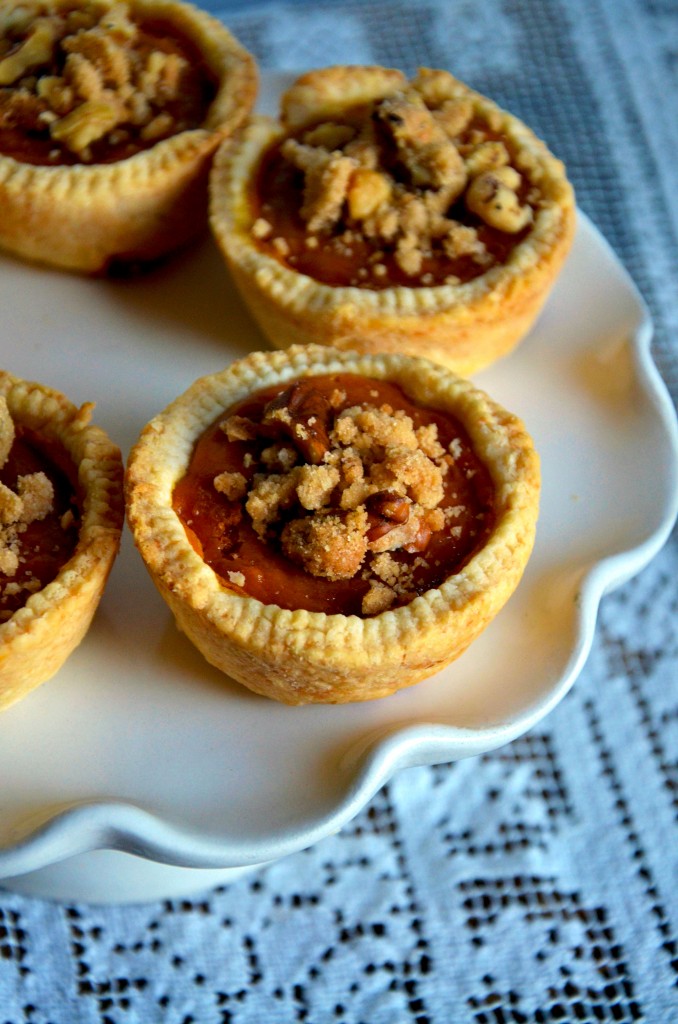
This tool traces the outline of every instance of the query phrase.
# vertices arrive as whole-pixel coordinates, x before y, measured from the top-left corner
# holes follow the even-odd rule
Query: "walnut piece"
[[[468,208],[479,216],[492,227],[512,234],[520,231],[532,221],[532,210],[528,205],[522,206],[516,193],[521,181],[519,173],[513,167],[505,166],[492,171],[485,171],[472,180],[465,197]]]
[[[262,419],[263,425],[277,424],[291,439],[305,461],[315,465],[321,463],[329,447],[327,424],[330,411],[329,402],[307,382],[300,381],[295,383],[267,406]]]

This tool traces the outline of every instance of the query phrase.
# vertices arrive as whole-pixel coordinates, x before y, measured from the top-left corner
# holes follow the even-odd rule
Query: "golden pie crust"
[[[137,547],[155,584],[172,611],[177,624],[210,663],[259,694],[289,704],[352,702],[381,697],[431,676],[459,656],[505,604],[521,578],[534,542],[540,487],[539,459],[522,423],[468,381],[431,362],[394,354],[362,355],[316,346],[293,346],[285,352],[254,353],[223,371],[199,380],[145,427],[129,456],[126,474],[127,516]],[[495,524],[488,540],[458,572],[406,605],[367,617],[283,609],[237,592],[225,585],[194,549],[173,506],[174,487],[185,474],[197,438],[230,407],[261,387],[326,373],[355,373],[396,383],[418,404],[451,412],[468,432],[475,452],[490,471],[495,490]]]
[[[239,136],[222,145],[216,155],[210,181],[212,230],[246,304],[271,344],[283,348],[295,343],[317,343],[369,353],[399,352],[432,359],[466,376],[508,353],[527,333],[541,309],[570,248],[575,226],[574,196],[562,164],[522,122],[445,72],[420,69],[421,93],[431,93],[430,108],[441,102],[457,109],[464,105],[511,144],[511,167],[537,192],[531,226],[505,259],[471,280],[412,286],[399,284],[380,289],[322,282],[295,269],[262,246],[255,236],[261,223],[252,195],[261,160],[274,143],[313,125],[341,122],[342,111],[357,104],[402,96],[411,85],[399,71],[377,67],[333,67],[310,72],[299,78],[281,98],[281,120],[255,116]],[[464,156],[470,183],[480,168],[475,155],[475,165]]]
[[[60,393],[40,384],[22,380],[0,370],[0,395],[4,398],[13,421],[33,431],[46,441],[60,446],[76,467],[82,514],[76,549],[53,580],[28,598],[26,604],[0,625],[0,711],[16,702],[56,673],[86,634],[119,548],[124,511],[122,492],[123,467],[120,452],[103,430],[90,422],[93,406],[87,403],[79,409]]]
[[[78,272],[95,273],[149,263],[195,238],[207,226],[207,178],[214,151],[247,117],[256,99],[257,73],[253,58],[218,20],[190,5],[169,0],[126,0],[132,22],[168,24],[198,52],[217,89],[202,126],[173,134],[125,159],[109,162],[38,166],[0,152],[0,247],[23,258]],[[110,0],[35,0],[38,9],[47,14],[80,7],[104,13],[122,5]],[[12,0],[12,7],[26,6]]]

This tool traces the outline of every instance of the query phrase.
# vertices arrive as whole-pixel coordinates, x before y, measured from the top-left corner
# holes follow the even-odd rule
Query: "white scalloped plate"
[[[0,876],[8,888],[46,897],[108,901],[169,897],[227,880],[237,872],[299,850],[343,827],[397,769],[418,764],[450,761],[494,749],[528,730],[556,705],[579,674],[590,649],[601,595],[638,572],[662,546],[678,509],[678,442],[674,410],[649,355],[651,324],[643,303],[609,247],[581,214],[573,252],[535,329],[514,354],[476,378],[496,399],[523,417],[542,456],[543,500],[536,547],[518,591],[486,632],[455,664],[422,684],[381,701],[336,707],[287,708],[257,697],[210,668],[175,628],[127,535],[99,611],[87,638],[56,677],[0,717]],[[120,283],[83,279],[0,258],[0,366],[58,388],[76,402],[97,400],[97,420],[127,450],[146,421],[201,374],[210,373],[265,343],[240,302],[210,241],[143,280]],[[279,84],[269,78],[267,103]]]

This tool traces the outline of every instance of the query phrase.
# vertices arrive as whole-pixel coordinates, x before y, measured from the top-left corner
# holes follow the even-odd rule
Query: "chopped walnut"
[[[115,106],[109,102],[91,99],[83,102],[64,117],[54,123],[51,127],[51,135],[54,140],[63,144],[72,151],[78,153],[83,153],[91,143],[105,135],[117,124],[119,119],[118,112]]]
[[[413,505],[413,511],[408,520],[402,525],[396,525],[389,531],[374,539],[370,543],[370,550],[378,552],[394,551],[400,549],[408,551],[425,551],[433,532],[444,527],[445,521],[442,510],[436,509],[430,512],[423,508]]]
[[[48,63],[51,58],[57,33],[55,26],[49,18],[37,18],[19,46],[11,50],[0,62],[0,85],[5,86],[12,84],[28,72],[43,64]]]
[[[327,431],[327,423],[330,412],[329,402],[305,382],[296,382],[268,405],[264,412],[262,423],[268,426],[278,426],[288,434],[304,459],[313,464],[321,463],[329,447]]]
[[[446,186],[451,190],[450,200],[460,194],[466,182],[466,171],[463,160],[455,146],[424,103],[417,104],[408,96],[385,99],[380,106],[378,116],[394,139],[403,163],[412,176],[413,184],[418,187],[436,189]]]
[[[518,233],[531,222],[533,216],[531,206],[521,205],[517,192],[521,179],[519,173],[511,166],[504,166],[492,171],[486,171],[473,179],[465,197],[468,208],[479,216],[491,226],[508,233]]]

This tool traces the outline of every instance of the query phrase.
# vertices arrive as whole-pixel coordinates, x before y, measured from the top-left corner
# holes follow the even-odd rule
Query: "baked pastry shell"
[[[194,239],[207,227],[207,192],[209,167],[218,144],[238,128],[254,106],[258,84],[257,71],[253,58],[219,21],[189,4],[168,0],[129,0],[133,16],[158,20],[173,26],[196,46],[219,86],[202,128],[180,132],[126,159],[108,164],[34,166],[0,153],[0,247],[23,258],[77,272],[99,274],[113,267],[150,263]],[[53,0],[51,7],[72,6],[68,0]],[[114,0],[97,0],[102,8]]]
[[[255,692],[288,704],[339,703],[382,697],[432,675],[459,656],[490,622],[517,586],[532,549],[538,512],[540,482],[539,459],[522,423],[469,382],[428,361],[390,354],[362,355],[316,346],[295,346],[284,352],[256,353],[211,376],[201,378],[145,427],[129,456],[126,474],[127,517],[137,547],[155,584],[174,615],[177,624],[210,663]],[[405,606],[369,618],[284,609],[244,595],[226,586],[193,548],[172,505],[173,488],[186,471],[196,439],[228,408],[258,388],[308,375],[332,373],[357,373],[398,383],[419,404],[452,411],[467,429],[475,450],[489,468],[495,487],[496,524],[487,542],[460,571]]]
[[[575,225],[574,195],[563,165],[523,122],[456,80],[455,96],[471,98],[476,111],[500,118],[501,128],[518,150],[518,166],[540,190],[543,200],[528,236],[513,249],[506,263],[495,267],[470,282],[426,287],[395,286],[381,290],[326,285],[294,270],[259,249],[250,232],[256,216],[252,202],[253,183],[261,157],[286,132],[274,118],[253,117],[243,133],[220,146],[210,177],[210,222],[215,237],[244,301],[270,343],[279,348],[298,343],[318,343],[341,349],[370,353],[397,352],[430,358],[467,377],[511,351],[528,332],[545,303],[572,243]],[[377,69],[390,75],[389,69],[335,68],[319,72],[328,110],[338,105],[346,88],[355,102],[362,76],[368,95]],[[286,103],[288,117],[296,114],[292,104]],[[313,81],[313,71],[299,81]]]
[[[0,710],[5,709],[55,674],[85,636],[98,605],[119,547],[124,515],[122,488],[123,467],[120,452],[103,430],[90,422],[92,406],[75,407],[63,394],[39,384],[22,380],[0,371],[0,395],[4,396],[13,420],[29,428],[47,441],[56,442],[70,458],[76,471],[81,500],[82,516],[76,548],[53,581],[29,597],[25,605],[0,626]]]

